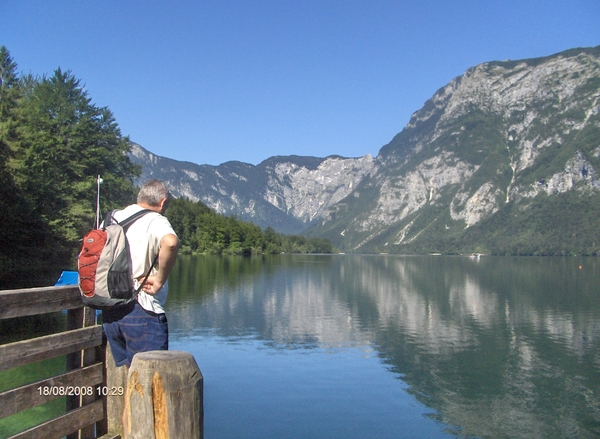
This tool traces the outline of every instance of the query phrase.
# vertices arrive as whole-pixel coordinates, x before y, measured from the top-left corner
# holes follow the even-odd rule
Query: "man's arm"
[[[146,282],[143,286],[143,291],[149,294],[156,294],[166,282],[169,275],[176,261],[178,252],[179,242],[178,237],[173,234],[167,234],[160,240],[160,249],[158,261],[159,265],[157,274],[153,276],[149,276]]]

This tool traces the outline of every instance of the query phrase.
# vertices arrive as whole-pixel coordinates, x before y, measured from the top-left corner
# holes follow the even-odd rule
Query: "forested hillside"
[[[222,254],[235,254],[292,253],[330,253],[334,250],[330,241],[318,238],[307,238],[297,235],[290,236],[277,233],[269,226],[264,232],[256,225],[242,221],[234,216],[228,216],[217,214],[201,202],[193,202],[184,198],[172,200],[166,214],[178,235],[182,244],[181,252],[191,253]]]
[[[546,57],[515,61],[487,62],[471,68],[437,91],[412,118],[404,129],[379,151],[376,162],[376,171],[368,174],[345,199],[335,205],[308,234],[328,238],[343,251],[403,253],[488,253],[502,255],[599,255],[600,249],[600,47],[569,50]]]
[[[140,169],[128,157],[132,144],[128,137],[122,135],[114,116],[108,108],[95,106],[80,81],[69,71],[57,69],[51,77],[20,76],[7,48],[0,48],[0,224],[0,289],[53,284],[62,270],[75,268],[81,238],[85,232],[94,226],[96,214],[97,176],[102,176],[101,205],[103,213],[135,202],[135,179],[140,176]],[[189,252],[247,254],[269,252],[315,252],[332,251],[329,241],[279,235],[271,229],[263,230],[236,218],[219,215],[204,205],[186,200],[174,200],[168,214],[183,244],[182,250]]]
[[[443,87],[413,115],[408,125],[374,158],[273,157],[256,166],[233,161],[219,166],[184,164],[155,156],[123,136],[109,108],[95,106],[80,81],[70,71],[56,70],[52,76],[20,75],[6,47],[0,47],[0,221],[0,288],[52,284],[62,269],[74,269],[80,237],[95,224],[96,178],[102,176],[101,205],[103,212],[135,202],[135,182],[158,177],[185,199],[175,200],[167,213],[181,239],[183,252],[245,254],[292,252],[331,252],[333,245],[345,252],[386,253],[463,253],[476,252],[506,255],[600,255],[600,47],[575,49],[550,56],[528,60],[484,63],[472,68]],[[273,229],[289,233],[305,232],[314,238],[281,235]]]
[[[228,162],[217,166],[201,165],[160,157],[135,144],[130,158],[142,167],[142,178],[157,176],[169,182],[174,191],[195,200],[200,200],[221,213],[233,214],[262,226],[270,226],[278,231],[330,239],[343,252],[416,254],[431,253],[456,254],[473,252],[502,255],[600,255],[600,51],[599,47],[572,49],[556,54],[530,59],[486,62],[470,68],[441,88],[414,113],[409,122],[374,158],[367,155],[362,158],[278,156],[270,158],[255,166],[239,162]]]
[[[107,210],[130,202],[134,195],[133,179],[139,175],[139,169],[126,157],[130,147],[129,138],[122,136],[110,109],[94,105],[81,83],[71,72],[57,69],[51,77],[18,76],[17,65],[3,45],[0,50],[0,220],[0,231],[0,287],[39,285],[48,284],[64,268],[72,268],[82,232],[91,227],[95,217],[96,175],[103,175],[103,205]]]

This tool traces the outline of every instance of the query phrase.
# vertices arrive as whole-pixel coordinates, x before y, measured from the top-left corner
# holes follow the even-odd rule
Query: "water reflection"
[[[174,331],[191,335],[210,331],[221,337],[252,336],[274,349],[352,348],[375,349],[380,358],[408,387],[407,391],[419,401],[434,410],[433,417],[449,426],[457,426],[454,435],[469,437],[583,438],[600,436],[600,270],[595,259],[559,258],[490,258],[365,256],[268,256],[257,258],[190,257],[179,260],[172,277],[169,309],[171,326]]]

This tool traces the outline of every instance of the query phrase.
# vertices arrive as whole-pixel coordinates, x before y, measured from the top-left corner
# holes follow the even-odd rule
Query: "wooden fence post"
[[[180,351],[151,351],[136,354],[129,371],[127,387],[125,393],[124,431],[126,439],[157,439],[170,438],[203,439],[203,377],[192,354]]]
[[[122,420],[124,405],[125,391],[127,384],[127,379],[128,369],[126,366],[116,367],[109,344],[106,342],[105,351],[106,383],[104,383],[103,392],[105,396],[107,424],[108,433],[115,435],[121,435],[123,432]]]

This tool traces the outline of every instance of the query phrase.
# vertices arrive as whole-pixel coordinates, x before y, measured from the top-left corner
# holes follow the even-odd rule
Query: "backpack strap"
[[[113,215],[116,210],[111,210],[113,211],[108,212],[104,221],[104,227],[113,224],[119,224],[126,232],[129,227],[132,224],[138,219],[148,213],[153,211],[149,209],[142,209],[129,217],[119,222],[115,219]]]
[[[154,260],[144,278],[142,282],[139,283],[139,287],[137,288],[135,293],[136,295],[137,296],[142,289],[144,284],[147,280],[150,275],[151,272],[158,260],[159,256],[159,254],[157,254]]]

